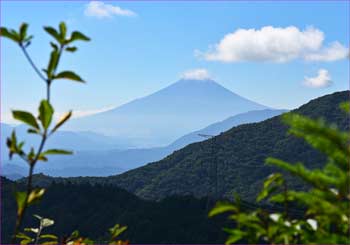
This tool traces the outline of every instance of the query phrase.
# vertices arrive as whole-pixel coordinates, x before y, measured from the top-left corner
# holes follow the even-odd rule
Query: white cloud
[[[189,70],[183,73],[181,76],[182,79],[193,80],[203,80],[210,79],[210,75],[208,71],[205,69],[192,69],[194,70]]]
[[[117,106],[108,106],[101,108],[97,109],[83,110],[73,110],[72,118],[78,118],[92,115],[103,112],[110,110],[116,107]],[[60,117],[62,115],[57,115],[57,117]]]
[[[329,45],[329,47],[322,48],[318,53],[312,53],[305,55],[305,59],[311,61],[329,61],[327,62],[343,59],[349,57],[349,49],[343,46],[343,45],[336,41]]]
[[[116,106],[106,106],[98,109],[78,110],[73,110],[72,118],[78,118],[96,114],[102,112],[103,112],[116,108]],[[16,125],[20,124],[20,122],[12,117],[12,113],[11,110],[7,111],[8,112],[1,111],[1,121],[2,123],[6,123]],[[55,112],[54,115],[54,120],[57,121],[65,114],[68,112]]]
[[[118,6],[116,6],[109,4],[104,3],[100,1],[92,1],[87,4],[84,12],[86,16],[90,16],[100,18],[109,18],[116,15],[119,16],[136,16],[136,13],[132,11],[127,9],[123,9]]]
[[[331,77],[328,71],[324,69],[319,69],[321,70],[318,70],[317,76],[313,77],[305,77],[304,80],[304,85],[310,87],[315,88],[319,88],[326,87],[330,86],[332,82]]]
[[[329,50],[322,47],[324,39],[324,33],[318,29],[311,27],[301,30],[294,26],[285,27],[285,28],[269,26],[265,26],[260,29],[239,29],[224,36],[218,43],[213,46],[206,52],[194,51],[198,56],[210,61],[233,62],[247,61],[260,62],[285,62],[299,58],[311,60],[333,61],[334,60],[344,58],[344,49],[348,54],[348,49],[344,47],[338,42],[330,46]],[[316,56],[310,57],[311,54],[316,55],[321,55],[321,58]]]

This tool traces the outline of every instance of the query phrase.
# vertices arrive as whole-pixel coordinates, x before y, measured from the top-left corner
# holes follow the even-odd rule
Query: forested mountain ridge
[[[86,182],[100,183],[116,185],[129,191],[143,198],[159,200],[172,195],[183,195],[190,194],[198,197],[207,196],[209,192],[213,192],[213,175],[212,162],[216,161],[218,165],[218,196],[231,197],[233,192],[238,192],[245,200],[253,200],[260,190],[262,181],[275,169],[264,164],[266,158],[271,156],[292,162],[302,161],[310,168],[320,167],[324,162],[324,156],[310,147],[302,140],[287,134],[288,127],[282,123],[280,115],[262,122],[242,125],[233,128],[211,139],[201,142],[191,144],[161,160],[119,175],[101,178],[97,177],[55,178],[55,180],[65,182],[69,181],[81,183]],[[293,111],[313,118],[324,118],[327,122],[334,123],[342,129],[349,129],[349,118],[339,107],[340,102],[349,101],[350,91],[342,91],[320,97],[313,100]],[[53,178],[40,175],[35,178],[37,184],[46,185],[52,182]]]
[[[264,165],[265,159],[270,156],[293,162],[301,161],[311,168],[320,167],[324,162],[324,156],[314,150],[302,140],[287,134],[287,127],[281,122],[281,115],[258,123],[246,124],[235,127],[226,132],[206,141],[192,144],[176,152],[162,160],[116,176],[108,178],[108,182],[113,182],[117,185],[146,199],[161,199],[167,196],[178,194],[191,194],[197,196],[206,196],[209,190],[213,189],[211,162],[216,161],[218,165],[218,196],[231,196],[232,192],[238,192],[244,199],[252,200],[259,191],[263,179],[271,173],[274,168]],[[320,97],[292,111],[313,118],[322,118],[328,122],[336,124],[342,129],[349,129],[349,118],[339,107],[340,102],[349,101],[349,91],[343,91]]]
[[[29,208],[24,223],[26,227],[38,227],[38,220],[33,217],[33,213],[56,221],[54,225],[45,229],[45,233],[52,233],[61,237],[70,235],[72,231],[79,230],[80,234],[94,239],[98,242],[107,237],[106,231],[117,223],[128,226],[127,230],[122,234],[122,238],[133,243],[155,243],[159,244],[174,243],[224,243],[225,233],[220,229],[225,219],[221,218],[208,219],[207,214],[206,199],[198,199],[191,197],[174,196],[159,202],[153,202],[140,199],[133,194],[114,186],[99,185],[63,183],[56,182],[47,186],[47,190],[41,202]],[[16,205],[13,190],[24,189],[24,185],[18,184],[1,176],[1,193],[2,197],[1,208],[1,244],[8,244],[13,230],[16,215]]]

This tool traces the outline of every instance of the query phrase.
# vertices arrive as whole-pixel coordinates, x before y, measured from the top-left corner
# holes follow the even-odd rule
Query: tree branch
[[[43,81],[47,82],[47,80],[37,67],[34,63],[27,51],[25,47],[22,45],[20,45],[21,49],[23,52],[28,61],[37,74]]]

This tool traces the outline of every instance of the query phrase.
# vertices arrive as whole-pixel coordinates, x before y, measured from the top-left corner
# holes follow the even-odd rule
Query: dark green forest
[[[80,234],[88,236],[97,242],[108,236],[107,229],[117,223],[127,225],[128,229],[120,237],[125,240],[129,240],[133,243],[224,243],[225,235],[221,228],[225,220],[221,217],[214,219],[208,219],[207,198],[199,199],[188,196],[175,196],[164,199],[160,202],[156,202],[143,200],[119,188],[110,186],[84,184],[52,183],[48,188],[46,194],[40,203],[31,207],[24,221],[25,227],[36,227],[38,222],[32,215],[35,214],[55,220],[55,225],[47,228],[47,232],[59,235],[60,237],[67,236],[74,230],[79,230]],[[1,228],[2,243],[9,243],[16,216],[16,205],[14,197],[14,189],[23,187],[5,178],[1,178],[2,185]]]

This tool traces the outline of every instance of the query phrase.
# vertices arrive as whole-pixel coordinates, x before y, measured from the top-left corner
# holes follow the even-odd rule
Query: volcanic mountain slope
[[[138,147],[151,147],[168,145],[178,138],[188,133],[199,129],[239,113],[247,112],[253,110],[259,110],[266,109],[266,107],[242,97],[221,86],[212,80],[181,80],[148,96],[135,100],[111,110],[93,115],[72,120],[66,125],[68,129],[73,130],[93,131],[111,136],[115,136],[128,142],[131,142]]]
[[[276,116],[263,122],[241,125],[206,141],[192,144],[176,152],[160,161],[148,164],[143,167],[112,177],[107,178],[102,181],[113,183],[145,199],[161,199],[167,196],[177,194],[192,194],[196,196],[206,196],[209,191],[213,191],[212,162],[216,161],[218,165],[218,196],[231,196],[232,192],[238,192],[245,200],[252,200],[260,190],[261,183],[274,169],[264,164],[265,159],[270,156],[293,162],[301,161],[311,168],[321,167],[325,160],[324,156],[314,150],[302,140],[287,134],[287,126],[281,122],[281,116]],[[339,107],[340,102],[349,101],[349,91],[343,91],[324,96],[313,100],[293,111],[314,118],[323,118],[327,121],[336,124],[342,129],[349,129],[349,117]]]

